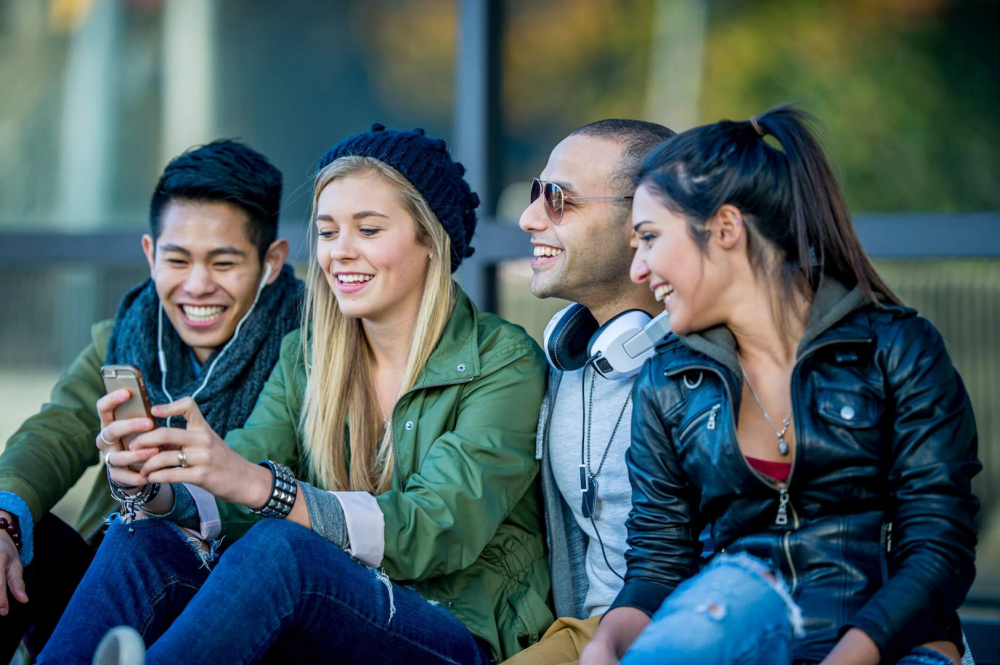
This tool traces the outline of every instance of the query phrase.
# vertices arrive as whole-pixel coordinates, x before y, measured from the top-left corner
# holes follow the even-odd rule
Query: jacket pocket
[[[710,401],[711,406],[700,411],[685,422],[681,423],[677,430],[676,441],[679,449],[683,449],[690,445],[692,441],[699,441],[699,435],[705,432],[713,436],[720,425],[722,409],[722,403],[717,401]]]
[[[883,410],[883,406],[880,400],[872,396],[847,391],[828,389],[817,390],[817,397],[818,413],[823,420],[835,426],[851,429],[862,429],[876,426],[880,421]]]
[[[509,658],[516,653],[536,643],[544,632],[554,621],[551,611],[543,599],[527,584],[519,584],[517,589],[507,597],[505,604],[498,613],[497,620],[499,631],[503,644],[501,645],[505,658]]]

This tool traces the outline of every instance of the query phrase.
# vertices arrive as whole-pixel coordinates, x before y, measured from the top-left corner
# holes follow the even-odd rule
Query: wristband
[[[268,468],[272,473],[273,480],[270,497],[262,507],[256,509],[250,508],[252,513],[266,517],[285,519],[291,511],[297,496],[297,485],[294,477],[289,468],[282,464],[268,460],[258,464]]]

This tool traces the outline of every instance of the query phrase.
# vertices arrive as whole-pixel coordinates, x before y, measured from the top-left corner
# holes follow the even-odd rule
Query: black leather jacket
[[[699,335],[666,338],[640,374],[634,387],[633,440],[627,459],[633,491],[633,509],[628,519],[627,582],[612,607],[631,606],[652,614],[677,584],[699,571],[699,532],[710,523],[717,551],[755,554],[780,572],[804,615],[806,635],[793,643],[794,660],[821,660],[850,626],[861,628],[878,644],[884,662],[893,663],[913,647],[936,639],[948,639],[963,647],[957,612],[974,578],[976,497],[971,493],[971,478],[982,468],[977,458],[977,435],[970,400],[936,329],[912,309],[868,305],[858,288],[851,292],[828,279],[817,294],[791,379],[796,447],[794,465],[787,483],[779,483],[751,469],[737,446],[736,425],[742,382],[732,334],[720,327]]]

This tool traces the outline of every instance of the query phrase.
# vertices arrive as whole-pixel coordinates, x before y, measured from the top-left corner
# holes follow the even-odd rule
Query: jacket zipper
[[[721,404],[717,404],[712,407],[707,425],[707,430],[716,430],[716,418],[717,414],[721,409]]]
[[[419,390],[427,390],[466,384],[472,382],[475,377],[471,377],[462,380],[429,385],[412,388],[401,396],[393,407],[390,417],[390,444],[393,456],[394,468],[399,486],[401,491],[405,491],[404,482],[398,460],[398,455],[395,443],[393,423],[395,422],[395,412],[398,405],[404,398]],[[493,640],[481,635],[474,635],[487,643],[492,648],[492,657],[491,662],[500,662],[501,654],[499,647]]]
[[[799,430],[799,420],[795,414],[798,410],[797,390],[791,391],[794,428],[796,439],[796,453],[793,457],[791,469],[785,483],[780,488],[778,516],[776,522],[783,519],[787,524],[787,516],[784,511],[785,505],[791,510],[793,521],[792,529],[786,531],[783,537],[783,547],[791,576],[791,584],[789,592],[794,593],[797,583],[797,575],[790,548],[790,536],[792,531],[799,529],[799,521],[797,515],[788,495],[788,489],[793,477],[798,456],[798,443],[802,440]],[[820,349],[831,345],[845,343],[866,343],[872,340],[868,339],[845,339],[831,340],[815,346],[809,349],[797,360],[793,369],[791,380],[792,388],[797,384],[797,375],[803,361]]]
[[[790,575],[791,579],[789,587],[789,594],[793,594],[795,592],[797,585],[797,576],[790,549],[790,535],[793,530],[787,530],[783,535],[782,540],[782,544],[787,563],[789,567]]]
[[[768,481],[766,477],[751,467],[739,447],[739,443],[734,410],[731,408],[731,423],[738,454],[746,469],[763,483],[770,488],[775,489],[776,485],[772,482]],[[664,376],[671,377],[692,370],[706,371],[714,373],[722,382],[731,404],[734,404],[732,392],[728,383],[720,371],[713,367],[709,366],[688,366],[675,371],[668,371]],[[709,422],[715,423],[714,419]],[[720,410],[722,405],[718,405]],[[714,413],[715,407],[712,408]]]
[[[790,548],[790,532],[799,528],[799,521],[796,511],[790,501],[789,489],[795,469],[797,459],[798,443],[801,439],[798,426],[800,420],[794,415],[797,411],[797,392],[792,390],[792,408],[796,441],[796,453],[793,457],[789,475],[784,483],[773,483],[751,466],[740,448],[735,413],[735,402],[730,385],[720,371],[712,366],[695,366],[682,368],[672,372],[665,372],[666,377],[693,370],[710,371],[720,378],[726,391],[731,407],[730,412],[732,429],[738,454],[744,465],[751,473],[767,486],[779,491],[779,508],[774,523],[779,526],[786,526],[788,522],[788,511],[792,514],[792,528],[784,532],[782,539],[782,547],[790,571],[791,581],[790,593],[794,591],[797,583],[797,575]],[[871,343],[870,337],[865,339],[844,339],[832,340],[812,347],[797,360],[793,369],[791,384],[795,385],[798,371],[803,361],[820,349],[830,345],[844,343]],[[710,422],[714,423],[714,412]]]
[[[775,520],[775,524],[780,525],[787,525],[788,521],[787,514],[787,508],[789,501],[789,495],[787,485],[779,485],[779,504],[777,516]]]
[[[716,415],[721,409],[721,404],[716,404],[706,411],[701,413],[690,423],[685,428],[680,434],[680,438],[683,439],[687,433],[696,427],[707,417],[708,419],[706,429],[711,430],[716,429]]]
[[[885,584],[889,578],[888,563],[889,553],[891,550],[891,532],[892,522],[887,522],[882,525],[881,531],[880,546],[881,550],[879,556],[881,567],[882,583]]]

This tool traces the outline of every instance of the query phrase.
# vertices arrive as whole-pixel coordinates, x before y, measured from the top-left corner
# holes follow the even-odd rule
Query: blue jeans
[[[680,665],[687,663],[748,665],[787,664],[792,662],[792,641],[797,628],[802,629],[798,610],[781,581],[773,581],[764,575],[770,571],[764,561],[745,555],[718,555],[701,573],[680,585],[665,601],[621,661],[621,665],[651,665],[665,663]],[[918,646],[899,661],[897,665],[951,665],[951,660],[935,651]]]
[[[114,625],[126,624],[135,627],[148,643],[147,663],[256,663],[267,657],[278,662],[452,663],[488,664],[487,653],[468,630],[444,608],[424,600],[415,590],[393,583],[385,575],[358,562],[308,528],[280,520],[263,520],[220,557],[210,574],[176,526],[161,520],[137,520],[134,536],[116,519],[111,525],[94,562],[80,586],[38,663],[89,663],[99,639]]]

